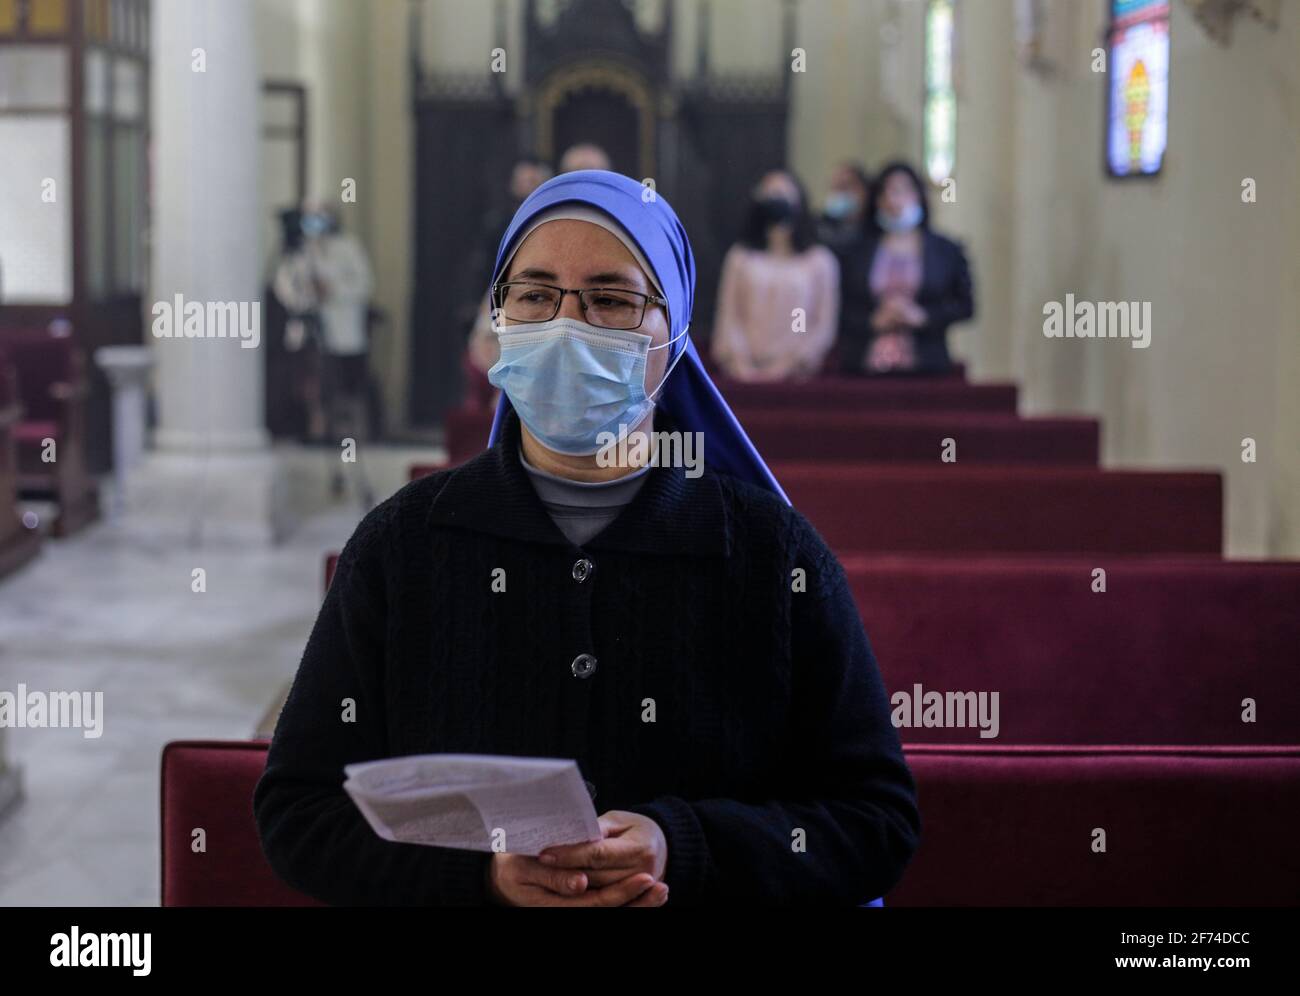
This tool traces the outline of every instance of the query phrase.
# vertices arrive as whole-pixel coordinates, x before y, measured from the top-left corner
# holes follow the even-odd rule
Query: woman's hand
[[[872,330],[879,334],[889,332],[898,322],[900,318],[895,299],[890,297],[883,300],[871,315],[870,324]]]
[[[654,878],[648,874],[633,874],[603,888],[590,888],[589,877],[583,872],[543,865],[533,856],[500,852],[492,854],[486,873],[488,894],[492,903],[505,906],[626,906],[657,905],[661,903],[643,901],[653,893]]]
[[[750,365],[745,376],[741,379],[748,383],[774,383],[786,381],[793,376],[797,359],[793,357],[773,357],[760,364],[755,363]]]
[[[913,328],[923,327],[928,321],[928,314],[913,299],[904,299],[899,301],[896,307],[897,312],[903,323]]]
[[[546,848],[538,857],[539,864],[562,875],[580,875],[587,880],[588,895],[596,896],[614,889],[621,896],[629,887],[637,892],[630,899],[612,903],[590,903],[596,905],[658,906],[667,900],[668,885],[661,881],[667,864],[667,842],[662,830],[654,820],[637,813],[613,810],[600,816],[598,822],[605,836],[599,841]],[[630,887],[626,883],[638,881],[646,878],[645,885]]]
[[[915,367],[915,351],[910,333],[896,332],[877,336],[868,347],[865,363],[867,369],[873,372],[887,372],[893,370],[909,370]]]
[[[793,362],[787,375],[787,379],[801,382],[809,380],[821,372],[822,360],[805,356],[801,356]]]
[[[667,862],[667,844],[659,825],[640,814],[612,810],[598,818],[604,836],[600,841],[552,847],[537,857],[494,852],[487,869],[487,887],[492,902],[503,906],[660,906],[667,900],[668,885],[660,880]]]
[[[728,357],[724,360],[720,361],[719,365],[726,376],[731,379],[742,382],[751,382],[755,379],[756,367],[748,358]]]

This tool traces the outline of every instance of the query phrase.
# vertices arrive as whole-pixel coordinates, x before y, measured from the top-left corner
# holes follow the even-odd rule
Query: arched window
[[[955,0],[928,0],[925,19],[925,56],[924,60],[925,90],[923,119],[925,171],[931,182],[939,184],[953,175],[955,163],[956,129],[956,101],[954,83]]]

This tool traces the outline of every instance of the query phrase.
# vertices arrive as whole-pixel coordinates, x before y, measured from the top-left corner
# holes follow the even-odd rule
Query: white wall
[[[1226,473],[1227,549],[1237,555],[1300,554],[1300,450],[1296,440],[1297,335],[1300,206],[1296,191],[1299,11],[1288,9],[1278,32],[1241,19],[1228,48],[1210,41],[1181,3],[1173,5],[1169,143],[1164,173],[1153,181],[1111,181],[1101,171],[1105,75],[1091,72],[1088,61],[1105,25],[1099,5],[1056,5],[1052,15],[1065,18],[1062,71],[1046,81],[1016,68],[1007,79],[1009,32],[990,30],[995,5],[982,3],[978,19],[967,4],[962,22],[970,68],[992,70],[988,87],[967,85],[962,99],[957,203],[940,217],[977,247],[983,315],[972,341],[977,374],[1021,378],[1026,412],[1089,411],[1104,419],[1104,460],[1115,465],[1219,467]],[[1155,328],[1150,349],[1136,351],[1123,341],[1049,340],[1042,335],[1042,305],[1068,293],[1094,301],[1151,301]],[[1243,204],[1240,183],[1247,176],[1258,182],[1258,203]],[[1258,463],[1242,464],[1242,438],[1258,441]]]

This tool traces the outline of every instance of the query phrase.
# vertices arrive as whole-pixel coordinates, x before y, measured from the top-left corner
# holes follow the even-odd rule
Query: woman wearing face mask
[[[945,335],[950,324],[971,318],[974,313],[972,279],[961,245],[931,231],[923,181],[910,166],[898,161],[883,168],[872,186],[866,212],[867,238],[844,256],[839,353],[845,372],[875,374],[925,374],[946,372],[952,366]]]
[[[412,482],[366,516],[345,548],[277,728],[254,802],[264,850],[283,879],[326,902],[378,904],[613,906],[866,903],[892,888],[917,845],[919,826],[912,781],[891,718],[879,673],[839,562],[783,493],[710,380],[689,338],[695,267],[686,232],[661,194],[647,201],[638,182],[608,171],[583,170],[548,180],[523,203],[502,239],[492,283],[502,354],[489,376],[504,390],[487,451],[464,465]],[[433,751],[575,758],[599,815],[602,840],[550,848],[538,857],[396,844],[378,838],[340,788],[345,763]],[[695,469],[671,460],[602,460],[604,433],[633,437],[638,433],[699,433],[706,463]],[[338,721],[344,699],[355,702],[355,723]]]
[[[839,264],[830,249],[816,243],[802,185],[788,172],[774,171],[764,176],[753,193],[743,237],[728,250],[723,262],[711,342],[711,358],[728,377],[747,382],[775,381],[807,378],[819,372],[834,341],[839,309]]]

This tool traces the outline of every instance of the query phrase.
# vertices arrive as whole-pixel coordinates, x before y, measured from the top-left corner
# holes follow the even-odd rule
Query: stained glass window
[[[937,184],[952,176],[955,163],[956,125],[956,101],[954,83],[954,0],[930,0],[926,7],[925,30],[925,100],[923,120],[925,169],[930,180]]]
[[[1170,0],[1112,0],[1107,64],[1108,78],[1107,166],[1110,174],[1117,177],[1150,175],[1160,172],[1166,147],[1167,131]]]

